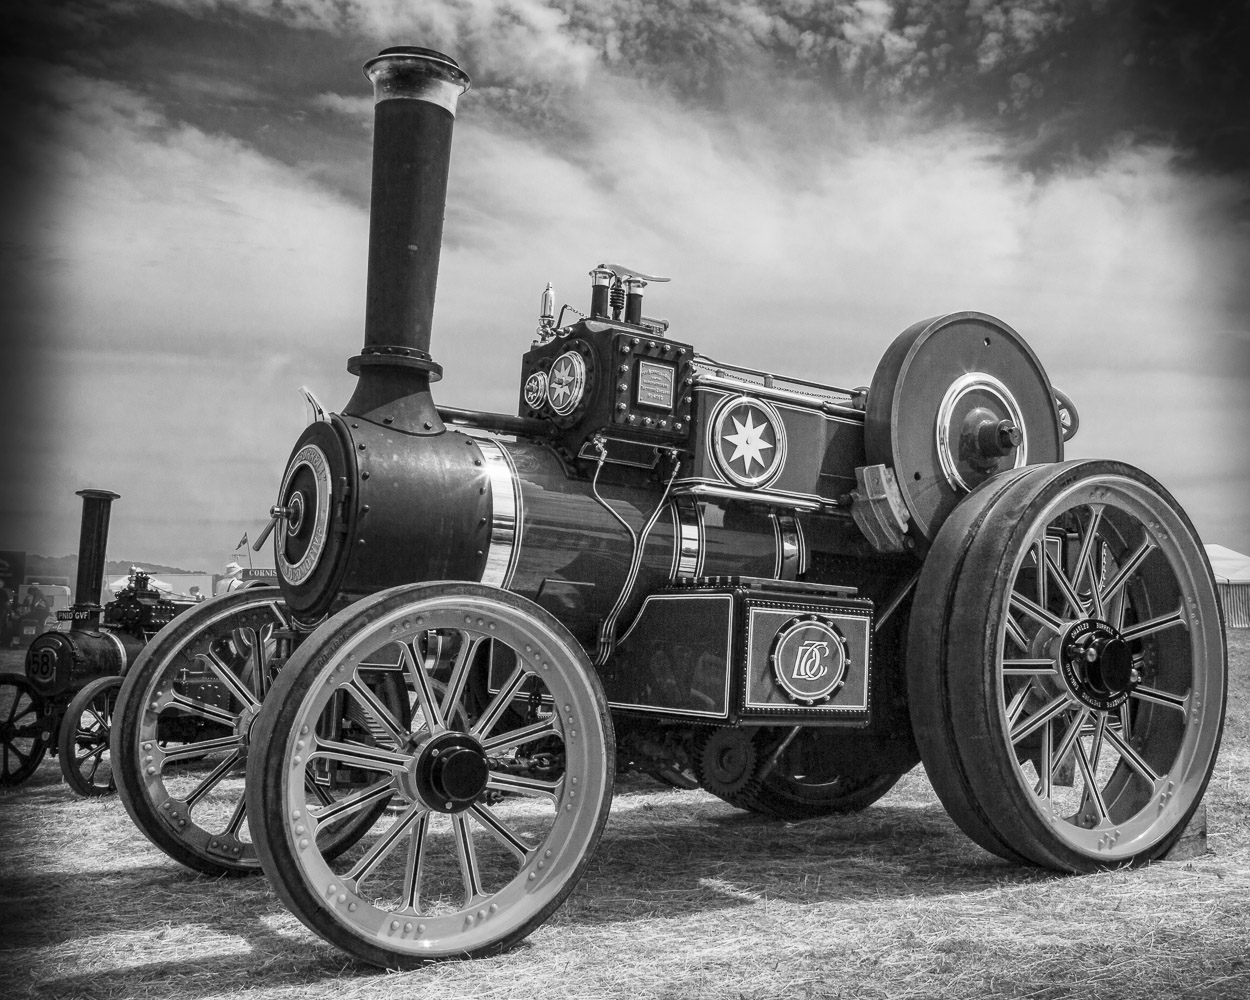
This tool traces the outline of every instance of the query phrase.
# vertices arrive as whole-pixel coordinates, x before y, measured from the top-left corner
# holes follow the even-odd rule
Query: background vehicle
[[[104,795],[115,788],[109,743],[112,713],[123,675],[147,640],[190,603],[171,600],[149,586],[147,573],[133,571],[128,586],[101,608],[100,601],[111,503],[118,495],[105,490],[79,490],[83,500],[76,599],[71,607],[68,587],[39,587],[56,611],[49,615],[31,615],[28,620],[32,634],[37,623],[40,633],[29,638],[24,676],[0,675],[0,746],[3,750],[0,786],[14,787],[31,776],[47,751],[58,754],[65,779],[79,795]]]

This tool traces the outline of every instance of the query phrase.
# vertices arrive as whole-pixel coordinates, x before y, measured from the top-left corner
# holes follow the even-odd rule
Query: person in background
[[[196,603],[204,601],[205,597],[198,585],[192,585],[189,590],[189,594]]]
[[[226,565],[223,577],[217,581],[213,594],[218,595],[230,592],[242,586],[242,568],[239,563],[232,561]]]
[[[4,584],[0,582],[0,645],[7,645],[10,633],[10,622],[14,601],[14,595]]]

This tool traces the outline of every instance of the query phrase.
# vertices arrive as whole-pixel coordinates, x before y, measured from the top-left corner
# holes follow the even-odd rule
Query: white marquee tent
[[[1226,627],[1250,628],[1250,557],[1217,544],[1205,544],[1205,549],[1214,571],[1219,595],[1223,607]]]

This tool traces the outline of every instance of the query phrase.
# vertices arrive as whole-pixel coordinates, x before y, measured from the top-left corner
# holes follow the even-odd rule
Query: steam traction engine
[[[115,787],[109,748],[112,714],[124,672],[137,657],[144,644],[188,604],[169,600],[149,584],[148,574],[134,570],[126,588],[104,607],[100,605],[111,504],[119,495],[106,490],[84,489],[76,494],[83,498],[75,604],[56,614],[69,627],[43,633],[32,641],[25,659],[25,677],[7,676],[0,680],[0,742],[3,746],[3,768],[0,772],[0,787],[13,787],[29,779],[48,750],[59,755],[63,775],[72,789],[82,796],[109,794]]]
[[[358,957],[383,965],[501,950],[536,928],[574,887],[601,834],[617,769],[642,769],[673,785],[703,788],[743,809],[791,819],[863,809],[921,759],[943,803],[972,839],[1003,858],[1073,872],[1146,862],[1167,852],[1200,801],[1219,746],[1227,681],[1221,615],[1206,558],[1183,511],[1152,478],[1117,461],[1062,461],[1077,415],[1016,331],[984,313],[955,313],[916,323],[891,343],[866,390],[832,387],[716,363],[642,313],[644,288],[659,279],[611,263],[594,268],[589,313],[565,325],[547,292],[534,345],[522,358],[517,416],[439,408],[429,390],[442,371],[428,352],[453,118],[468,79],[452,59],[427,49],[392,48],[366,63],[377,102],[364,348],[347,363],[359,382],[341,413],[328,413],[309,395],[314,418],[293,447],[270,521],[281,592],[231,594],[203,604],[162,631],[126,679],[114,739],[123,802],[143,830],[174,857],[207,872],[263,871],[307,926]],[[163,718],[196,711],[229,727],[229,739],[162,739]],[[226,710],[196,699],[178,673],[194,659],[231,691]]]

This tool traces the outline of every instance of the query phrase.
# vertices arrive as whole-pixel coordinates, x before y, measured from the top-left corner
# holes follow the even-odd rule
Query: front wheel
[[[60,764],[65,780],[76,793],[86,798],[111,794],[116,790],[110,747],[110,740],[114,711],[122,681],[120,676],[99,677],[82,688],[71,701],[61,723],[58,743]]]
[[[611,721],[599,682],[582,648],[553,616],[521,597],[476,583],[405,585],[373,595],[341,611],[309,636],[281,673],[259,719],[247,781],[248,808],[261,865],[282,899],[305,924],[332,943],[367,963],[393,968],[439,957],[493,955],[523,938],[546,919],[575,887],[598,841],[609,810],[616,758]],[[361,662],[399,662],[417,705],[407,726],[367,693],[361,679]],[[357,845],[337,859],[327,856],[316,837],[324,825],[362,814],[380,800],[392,800],[392,812],[378,816]],[[343,704],[367,718],[378,740],[366,745],[340,732],[333,723]],[[325,774],[351,774],[356,789],[327,806],[308,791]]]
[[[43,698],[24,677],[15,674],[0,677],[0,787],[8,788],[20,785],[34,773],[47,750],[48,738],[45,728],[45,708]]]
[[[1221,613],[1209,564],[1192,526],[1173,498],[1145,473],[1116,461],[1081,461],[1031,469],[992,494],[983,490],[966,501],[976,518],[954,516],[944,525],[924,568],[916,597],[908,649],[909,696],[917,742],[935,790],[956,822],[983,847],[1004,857],[1073,873],[1141,863],[1163,856],[1181,835],[1206,789],[1220,743],[1227,690],[1226,650]]]

